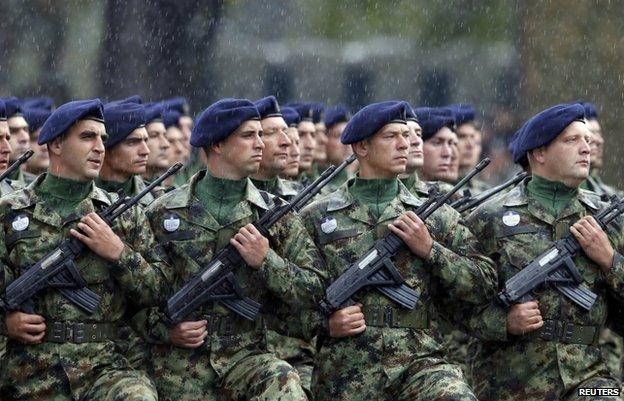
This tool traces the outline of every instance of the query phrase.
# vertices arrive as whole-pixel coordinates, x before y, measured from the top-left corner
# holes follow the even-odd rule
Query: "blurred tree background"
[[[513,132],[531,114],[553,104],[581,99],[597,103],[608,149],[620,149],[624,142],[618,136],[620,106],[623,98],[624,50],[624,7],[620,1],[579,0],[574,2],[559,0],[438,0],[430,1],[386,0],[273,0],[265,2],[239,0],[3,0],[0,22],[0,96],[51,96],[59,103],[76,98],[100,97],[108,100],[141,93],[145,101],[180,95],[188,97],[195,112],[218,98],[229,96],[255,98],[274,92],[282,102],[305,99],[334,103],[343,102],[355,109],[371,101],[402,98],[417,106],[471,101],[478,107],[490,133],[499,136]],[[619,151],[606,153],[606,178],[621,187]]]

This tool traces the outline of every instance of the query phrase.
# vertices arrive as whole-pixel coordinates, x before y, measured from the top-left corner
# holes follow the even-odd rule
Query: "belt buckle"
[[[561,340],[562,342],[566,343],[570,343],[573,337],[575,325],[573,324],[575,323],[567,322],[566,323],[562,325]]]
[[[223,335],[228,336],[232,335],[234,332],[234,325],[232,317],[228,316],[224,316],[222,317],[223,331]]]
[[[217,332],[219,325],[219,315],[215,313],[209,313],[205,315],[205,317],[208,323],[207,324],[207,330],[209,335],[213,334],[213,333]]]
[[[83,323],[74,323],[74,324],[70,326],[73,326],[73,342],[77,343],[81,343],[85,342],[86,339],[85,334],[85,324]]]
[[[57,342],[64,342],[66,337],[65,323],[61,322],[54,322],[52,326],[52,331],[51,336],[52,341]]]
[[[394,328],[393,316],[393,312],[392,307],[388,306],[384,308],[383,315],[383,320],[384,326],[386,326],[390,328]]]
[[[539,338],[540,338],[546,341],[549,341],[555,338],[557,329],[557,321],[553,320],[546,320],[539,336]]]

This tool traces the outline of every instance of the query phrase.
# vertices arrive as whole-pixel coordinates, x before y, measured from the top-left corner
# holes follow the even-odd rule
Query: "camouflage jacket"
[[[554,339],[549,341],[540,338],[545,328],[523,336],[508,335],[506,328],[507,310],[493,301],[479,312],[477,316],[467,320],[468,324],[479,337],[484,340],[483,352],[473,373],[491,384],[486,399],[499,400],[527,400],[558,399],[588,378],[607,375],[597,342],[589,345]],[[563,237],[569,233],[569,227],[581,217],[593,213],[606,206],[595,193],[580,189],[577,196],[555,218],[535,200],[528,195],[525,181],[508,192],[497,196],[480,206],[467,217],[467,225],[480,240],[486,252],[497,264],[499,289],[503,288],[504,282],[521,270],[538,255],[553,245],[554,241]],[[599,296],[590,312],[586,312],[576,306],[549,286],[536,290],[534,294],[538,302],[543,320],[563,322],[569,328],[582,326],[596,334],[607,320],[606,288],[610,288],[620,294],[624,294],[624,259],[618,252],[624,245],[621,218],[608,227],[607,232],[616,250],[612,271],[605,275],[599,267],[581,252],[573,260],[580,271],[585,285]]]
[[[113,222],[113,229],[125,243],[119,262],[111,263],[88,251],[76,260],[76,264],[89,289],[102,296],[100,306],[94,313],[88,314],[70,302],[55,289],[44,289],[34,297],[34,313],[43,315],[50,330],[54,322],[72,322],[122,324],[126,314],[135,308],[156,305],[160,294],[167,285],[164,274],[164,255],[160,252],[143,212],[135,206]],[[0,201],[0,260],[4,273],[0,287],[4,291],[5,286],[58,245],[61,240],[69,236],[69,231],[83,215],[111,204],[111,198],[109,194],[92,184],[91,192],[79,205],[76,211],[65,221],[34,191],[46,175],[42,175],[29,186],[3,197]],[[16,341],[9,341],[5,363],[0,368],[9,381],[18,384],[25,378],[32,376],[39,369],[62,366],[75,399],[80,399],[93,383],[94,379],[104,371],[129,368],[128,361],[117,351],[114,341],[75,343],[60,343],[46,342],[34,346],[24,345]]]
[[[279,197],[285,200],[289,200],[296,196],[303,188],[303,185],[299,182],[287,180],[277,176],[274,185],[272,180],[264,181],[266,180],[258,180],[252,179],[254,186],[258,189],[263,190],[271,194]]]
[[[8,178],[0,182],[0,197],[7,195],[23,187],[23,186],[19,181],[15,181]]]
[[[582,185],[582,188],[589,190],[594,192],[603,198],[608,197],[615,195],[622,196],[622,192],[615,188],[604,183],[600,177],[600,176],[595,173],[591,173],[586,180]]]
[[[232,319],[234,326],[240,328],[236,333],[227,335],[215,332],[206,339],[205,345],[196,350],[189,350],[163,345],[157,345],[155,355],[167,347],[162,360],[157,357],[152,360],[157,369],[167,367],[169,358],[198,358],[197,366],[204,364],[211,367],[221,376],[225,375],[238,361],[248,355],[266,351],[264,313],[289,312],[290,305],[308,306],[319,299],[322,291],[320,261],[318,252],[298,216],[287,213],[270,231],[270,249],[262,266],[258,271],[244,265],[234,270],[237,281],[246,296],[262,304],[262,313],[253,326],[248,328],[247,321],[215,302],[208,302],[197,315],[216,314]],[[146,212],[158,240],[164,247],[172,262],[174,268],[167,273],[173,282],[172,291],[177,291],[203,267],[210,261],[216,251],[228,244],[231,237],[238,232],[239,228],[257,219],[259,215],[273,206],[271,197],[268,204],[259,190],[248,180],[245,199],[234,208],[229,223],[223,226],[210,215],[194,195],[195,187],[205,174],[205,170],[193,176],[189,183],[162,196],[149,206]],[[168,331],[160,316],[151,310],[145,332],[152,342],[168,342]]]
[[[401,181],[411,193],[418,197],[425,198],[429,197],[429,192],[432,188],[443,194],[450,192],[454,185],[440,181],[424,181],[420,180],[417,174],[415,173],[406,178],[401,179]],[[461,196],[460,191],[459,191],[453,195],[450,200],[458,200]]]
[[[435,241],[430,255],[424,260],[413,256],[406,247],[398,253],[392,260],[408,286],[420,293],[420,299],[416,308],[412,311],[399,308],[389,299],[374,290],[362,292],[356,301],[362,303],[367,327],[365,332],[357,337],[337,339],[324,337],[318,359],[322,360],[338,350],[353,349],[353,355],[367,354],[367,358],[383,365],[384,372],[391,380],[398,379],[412,364],[419,363],[428,358],[442,358],[440,345],[428,328],[432,304],[444,310],[448,304],[461,302],[465,306],[476,305],[492,296],[496,280],[491,260],[480,255],[477,239],[461,224],[459,214],[447,206],[442,206],[425,222]],[[388,232],[387,225],[406,211],[414,210],[424,202],[410,193],[404,185],[399,185],[400,191],[378,219],[350,193],[348,187],[354,180],[350,180],[334,192],[309,205],[301,213],[305,226],[314,239],[324,259],[330,283],[336,279],[354,262],[373,246],[374,242]],[[393,320],[400,322],[418,322],[422,327],[390,327],[386,324],[372,324],[374,316],[368,312],[375,310],[384,311],[392,308]],[[306,326],[311,327],[314,320],[320,321],[318,314],[311,314]],[[320,372],[321,376],[332,372]]]

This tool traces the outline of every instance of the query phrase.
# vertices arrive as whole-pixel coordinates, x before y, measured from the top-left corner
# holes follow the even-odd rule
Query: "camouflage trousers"
[[[622,337],[608,329],[604,329],[601,333],[599,341],[603,357],[608,369],[614,377],[620,380],[623,380],[622,367],[624,346]]]
[[[312,391],[314,400],[369,401],[411,400],[422,401],[476,401],[477,399],[466,382],[459,366],[446,363],[442,358],[422,358],[410,361],[409,355],[405,360],[405,365],[409,364],[399,376],[391,379],[383,367],[383,361],[356,359],[348,347],[322,350],[317,354],[312,380]]]
[[[80,401],[100,400],[105,401],[158,401],[158,396],[154,384],[146,374],[140,371],[129,370],[125,371],[117,370],[100,375],[86,394],[80,398]],[[15,401],[77,401],[72,395],[70,386],[67,380],[63,380],[66,374],[60,365],[50,366],[46,371],[31,377],[19,384],[3,377],[0,389],[0,401],[10,400]]]
[[[170,347],[158,346],[153,349],[150,371],[157,387],[160,401],[231,400],[270,401],[276,400],[285,401],[299,401],[308,399],[295,368],[271,353],[252,354],[242,358],[221,378],[211,366],[206,349],[186,350]]]
[[[267,331],[267,346],[268,350],[281,359],[287,362],[296,369],[299,375],[302,386],[308,395],[310,394],[312,373],[314,362],[314,356],[315,350],[313,344],[315,340],[308,342],[301,339],[281,335],[271,330]]]

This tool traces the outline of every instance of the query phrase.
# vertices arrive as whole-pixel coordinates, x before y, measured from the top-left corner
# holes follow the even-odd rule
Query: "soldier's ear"
[[[370,145],[368,140],[363,140],[352,144],[352,148],[354,153],[358,158],[361,157],[366,157],[369,152]]]
[[[51,141],[47,144],[48,150],[48,152],[55,155],[60,156],[62,149],[63,135],[57,137]]]

